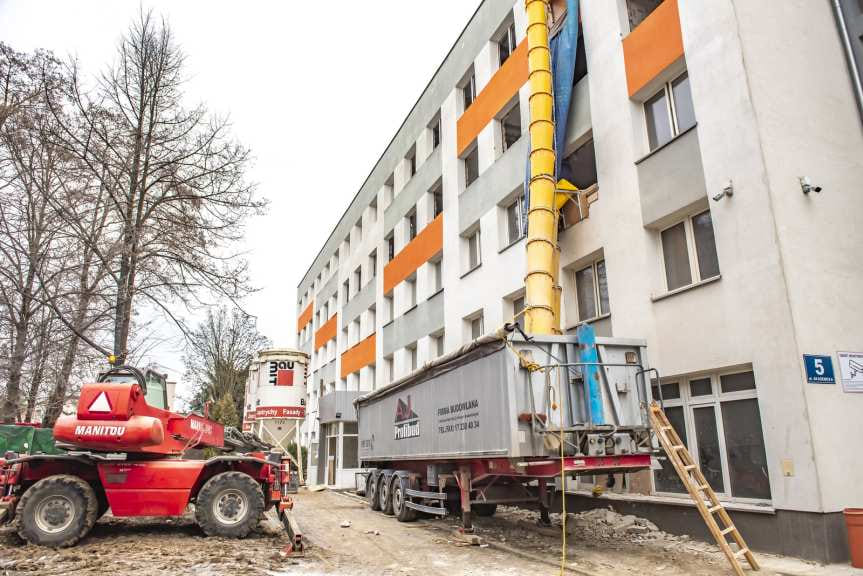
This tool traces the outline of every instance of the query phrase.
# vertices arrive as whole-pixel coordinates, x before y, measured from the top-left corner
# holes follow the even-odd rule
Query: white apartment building
[[[589,321],[600,335],[646,338],[652,363],[662,374],[661,390],[668,414],[753,547],[830,562],[848,557],[841,509],[863,505],[863,392],[863,384],[846,369],[863,346],[863,108],[855,96],[855,75],[863,65],[863,2],[840,0],[841,19],[830,0],[789,1],[582,0],[576,80],[561,174],[589,193],[566,207],[560,241],[565,331]],[[298,342],[311,358],[307,423],[309,481],[352,488],[358,464],[354,399],[511,320],[524,304],[525,245],[521,222],[529,121],[524,7],[520,0],[486,0],[480,5],[298,285]],[[607,505],[655,518],[664,530],[695,532],[704,529],[673,474],[661,469],[616,479],[605,498],[591,501],[578,495],[606,478],[581,478],[572,496],[574,506]],[[556,27],[565,17],[565,1],[551,3]]]

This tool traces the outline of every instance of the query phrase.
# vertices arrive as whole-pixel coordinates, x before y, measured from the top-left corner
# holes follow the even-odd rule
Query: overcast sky
[[[191,102],[204,101],[213,112],[231,115],[235,137],[251,148],[256,160],[250,178],[259,184],[259,193],[272,201],[267,215],[251,221],[247,233],[252,280],[261,290],[245,302],[247,310],[258,317],[258,328],[278,346],[295,346],[296,287],[318,251],[478,5],[480,0],[392,0],[307,2],[285,1],[260,2],[119,0],[79,1],[0,0],[0,39],[19,51],[47,48],[64,57],[76,56],[87,73],[97,73],[115,58],[117,41],[142,6],[166,17],[187,57],[188,93]],[[150,355],[174,377],[182,376],[183,367],[175,333],[166,324],[164,338],[174,337],[174,344],[161,346]]]

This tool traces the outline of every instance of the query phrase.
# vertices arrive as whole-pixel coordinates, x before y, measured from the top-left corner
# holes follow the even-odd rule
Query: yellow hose
[[[530,119],[529,125],[530,147],[530,161],[527,251],[527,271],[525,279],[526,299],[526,329],[527,333],[552,334],[559,331],[555,289],[557,282],[556,260],[558,211],[555,201],[556,192],[552,79],[547,17],[548,0],[525,0],[527,20],[528,61],[530,93],[529,97]]]

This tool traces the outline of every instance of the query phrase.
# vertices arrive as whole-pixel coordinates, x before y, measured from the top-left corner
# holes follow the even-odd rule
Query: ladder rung
[[[744,556],[749,553],[749,549],[747,548],[743,548],[734,553],[734,557],[739,557]]]
[[[698,490],[703,491],[710,489],[710,487],[708,484],[698,485]]]
[[[674,428],[671,426],[660,426],[660,429],[664,431],[668,430],[672,430]]]
[[[677,445],[671,447],[671,450],[676,451],[684,450],[687,448],[683,445]]]
[[[694,469],[697,468],[697,465],[693,464],[689,464],[691,465],[686,465],[684,466],[684,470],[689,471]]]
[[[708,509],[709,514],[713,514],[718,511],[722,509],[724,507],[720,504],[717,505],[712,507]]]
[[[736,530],[737,529],[733,526],[730,526],[724,529],[720,532],[723,536],[728,534]]]

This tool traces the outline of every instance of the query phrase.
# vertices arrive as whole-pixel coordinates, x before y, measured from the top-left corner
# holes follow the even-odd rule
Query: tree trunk
[[[43,331],[40,338],[38,347],[34,354],[35,368],[31,380],[31,384],[28,395],[25,413],[23,420],[25,422],[31,422],[33,418],[33,413],[35,409],[39,391],[41,387],[48,355],[46,349],[47,340],[49,339],[47,327],[43,327]]]
[[[42,420],[43,427],[52,427],[62,411],[66,398],[68,388],[68,384],[75,361],[78,349],[80,338],[73,333],[70,337],[60,368],[56,375],[53,388],[46,403],[45,410]]]
[[[26,342],[28,335],[28,319],[22,318],[15,324],[15,339],[13,351],[10,359],[9,374],[6,393],[3,404],[0,419],[3,423],[14,423],[20,415],[20,387],[22,375],[22,370],[25,358]]]

